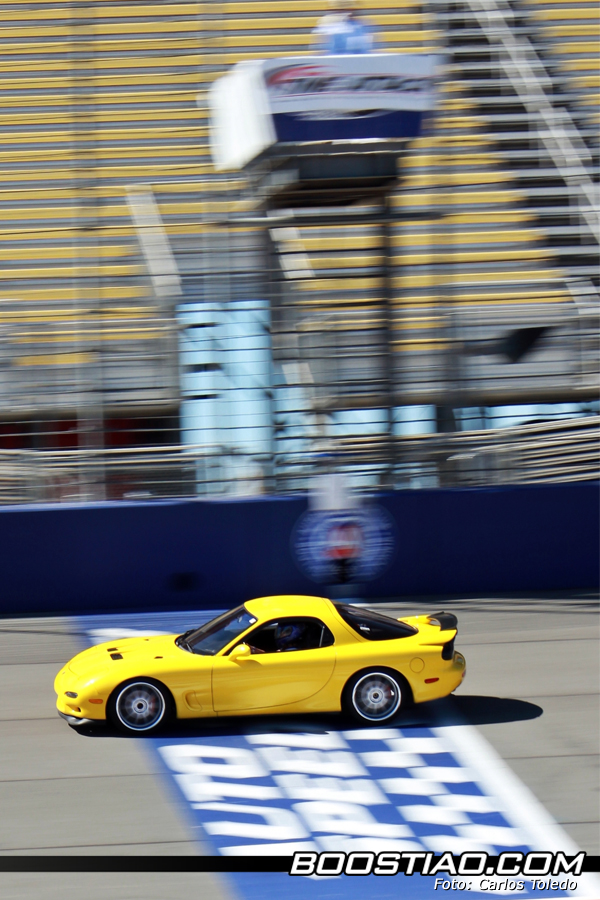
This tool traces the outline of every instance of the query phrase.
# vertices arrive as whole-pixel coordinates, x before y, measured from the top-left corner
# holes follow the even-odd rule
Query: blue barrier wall
[[[305,498],[279,498],[220,501],[202,500],[98,504],[90,506],[11,507],[0,510],[0,557],[2,569],[1,613],[48,612],[78,612],[142,608],[227,608],[253,596],[281,593],[327,593],[327,588],[310,581],[300,570],[293,551],[292,536],[297,521],[307,507]],[[377,496],[377,503],[391,514],[396,526],[396,552],[385,573],[360,589],[361,597],[527,591],[552,591],[596,588],[599,581],[599,484],[568,484],[485,489],[422,491],[403,491]]]

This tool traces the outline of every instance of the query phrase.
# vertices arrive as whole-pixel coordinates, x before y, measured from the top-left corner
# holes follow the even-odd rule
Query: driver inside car
[[[252,655],[277,652],[286,652],[307,649],[308,627],[305,622],[295,622],[285,621],[274,626],[267,626],[266,635],[264,628],[255,633],[256,645],[248,640],[244,642],[249,646]],[[265,647],[265,637],[269,636]]]
[[[288,624],[282,626],[278,624],[275,634],[275,643],[277,652],[285,652],[303,649],[306,626],[303,624]]]

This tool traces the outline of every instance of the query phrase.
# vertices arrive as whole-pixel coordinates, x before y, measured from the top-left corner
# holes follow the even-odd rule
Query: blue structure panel
[[[370,139],[405,139],[418,137],[421,133],[422,115],[421,111],[405,110],[397,110],[390,112],[378,110],[371,114],[357,114],[352,117],[322,120],[301,118],[291,113],[280,113],[273,116],[278,140],[284,142],[319,141],[343,140],[348,141]]]
[[[154,608],[227,608],[253,596],[281,593],[328,594],[329,586],[312,581],[301,567],[294,544],[297,523],[307,509],[307,498],[268,498],[226,501],[198,500],[7,508],[0,511],[0,540],[3,581],[0,611],[7,613]],[[395,546],[385,570],[359,588],[362,596],[368,598],[464,593],[593,589],[598,586],[599,558],[598,484],[582,484],[463,490],[407,491],[381,495],[376,499],[392,520]]]

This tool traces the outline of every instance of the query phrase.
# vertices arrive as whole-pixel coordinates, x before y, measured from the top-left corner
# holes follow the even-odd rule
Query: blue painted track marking
[[[163,736],[143,740],[173,790],[186,802],[195,836],[216,855],[289,855],[295,850],[449,851],[455,854],[470,850],[496,854],[508,850],[561,850],[569,854],[576,852],[575,846],[472,726],[443,725],[443,702],[416,709],[413,719],[395,728],[351,729],[341,716],[280,716],[223,718],[180,723]],[[198,612],[88,616],[74,620],[74,627],[87,645],[131,635],[180,632],[213,618],[220,610]],[[458,895],[456,891],[434,890],[435,878],[415,876],[408,878],[351,878],[319,878],[318,895],[325,900],[362,900],[367,890],[375,900],[398,897],[399,891],[410,900]],[[245,900],[279,896],[284,890],[289,900],[302,900],[314,897],[316,878],[292,878],[283,874],[233,874],[229,876]],[[558,890],[532,890],[527,880],[522,890],[501,892],[503,896],[548,898],[593,896],[580,880],[580,890],[571,894]],[[469,897],[480,899],[496,895],[471,875]]]

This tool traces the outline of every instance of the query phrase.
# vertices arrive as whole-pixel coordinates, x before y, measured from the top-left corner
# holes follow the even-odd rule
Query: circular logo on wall
[[[371,581],[382,573],[392,558],[395,546],[395,530],[393,521],[387,512],[379,507],[371,506],[361,509],[330,511],[307,511],[298,521],[292,537],[293,547],[301,569],[315,582],[334,584]]]

